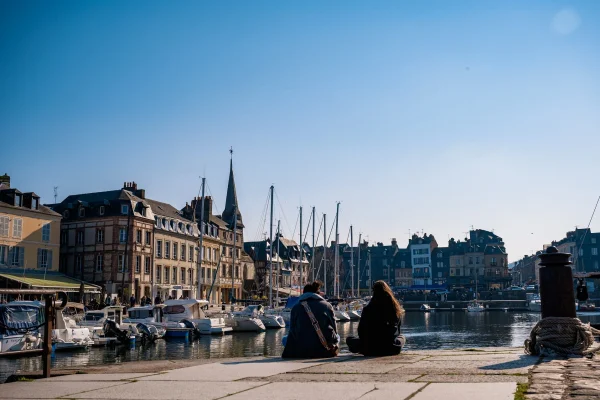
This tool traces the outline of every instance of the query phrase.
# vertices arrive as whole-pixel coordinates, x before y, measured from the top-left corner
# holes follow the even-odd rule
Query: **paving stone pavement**
[[[531,374],[530,385],[526,394],[527,400],[577,400],[600,399],[600,357],[597,356],[593,359],[577,357],[565,358],[559,357],[555,358],[545,357],[540,358],[540,362],[532,369]]]
[[[323,360],[283,360],[279,358],[262,358],[223,360],[198,360],[198,365],[186,364],[167,369],[161,362],[161,369],[153,371],[145,366],[130,365],[130,373],[115,373],[108,367],[101,373],[76,374],[29,382],[14,382],[0,386],[0,399],[171,399],[232,400],[305,399],[312,396],[368,400],[382,399],[443,400],[513,400],[517,384],[527,382],[529,373],[539,360],[535,357],[524,356],[521,348],[492,348],[475,351],[464,350],[452,351],[429,351],[409,352],[393,357],[373,358],[349,355]],[[543,393],[553,396],[562,390],[563,365],[545,363],[538,373],[540,395],[543,383],[552,382],[554,391]],[[578,364],[571,368],[574,374],[573,393],[582,396],[590,392],[590,387],[578,381],[585,378],[576,375],[586,367]]]

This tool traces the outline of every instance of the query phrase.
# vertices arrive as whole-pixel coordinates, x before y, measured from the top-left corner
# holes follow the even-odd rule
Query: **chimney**
[[[211,196],[205,196],[204,201],[204,222],[209,221],[212,214],[212,208],[213,200]],[[191,206],[192,210],[195,210],[196,220],[200,220],[201,215],[202,197],[197,196],[191,201]]]
[[[396,238],[392,238],[391,243],[393,247],[397,247],[397,242]]]
[[[10,177],[6,172],[4,175],[0,176],[0,185],[4,185],[6,188],[10,188]]]
[[[128,190],[134,192],[137,190],[137,184],[133,181],[131,182],[124,182],[124,184],[123,189]]]

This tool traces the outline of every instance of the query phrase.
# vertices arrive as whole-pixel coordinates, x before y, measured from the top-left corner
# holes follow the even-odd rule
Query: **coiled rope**
[[[530,334],[530,338],[525,341],[525,353],[531,355],[568,355],[593,356],[596,352],[600,351],[600,343],[595,342],[594,335],[600,335],[600,330],[591,327],[590,323],[584,324],[579,318],[557,317],[548,317],[541,320],[535,325]]]

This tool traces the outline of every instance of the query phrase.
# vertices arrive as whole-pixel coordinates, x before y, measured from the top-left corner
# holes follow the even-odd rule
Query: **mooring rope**
[[[579,318],[557,317],[548,317],[541,320],[535,325],[530,334],[530,338],[525,341],[525,353],[532,355],[568,355],[593,356],[596,352],[600,351],[600,343],[596,343],[594,339],[594,335],[600,335],[600,330],[591,327],[590,323],[584,324]]]

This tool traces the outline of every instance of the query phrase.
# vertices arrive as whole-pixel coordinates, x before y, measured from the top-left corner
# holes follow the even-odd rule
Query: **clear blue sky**
[[[340,240],[345,241],[350,223],[373,242],[396,238],[405,246],[409,229],[435,234],[441,244],[473,227],[493,230],[505,238],[511,261],[578,226],[586,226],[600,190],[600,1],[344,1],[52,1],[3,1],[0,6],[0,173],[9,172],[17,188],[36,191],[44,202],[52,202],[53,186],[59,186],[59,200],[70,194],[119,188],[123,181],[135,180],[153,198],[181,206],[199,192],[200,175],[206,176],[220,212],[224,207],[229,160],[228,147],[234,145],[234,162],[240,206],[246,225],[246,238],[253,239],[265,229],[261,217],[269,186],[274,183],[280,201],[275,212],[288,236],[294,230],[298,206],[315,207],[332,221],[336,201],[341,201]],[[600,215],[591,226],[600,231]]]

